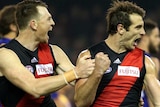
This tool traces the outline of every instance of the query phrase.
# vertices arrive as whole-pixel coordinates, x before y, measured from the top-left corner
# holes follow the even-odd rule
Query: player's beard
[[[155,49],[157,48],[152,44],[154,43],[150,42],[149,45],[148,49],[149,47],[149,53],[151,54],[155,54],[159,51]]]

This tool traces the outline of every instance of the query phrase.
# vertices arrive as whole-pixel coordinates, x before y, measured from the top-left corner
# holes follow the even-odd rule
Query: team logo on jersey
[[[129,76],[136,77],[140,77],[140,71],[138,67],[128,66],[118,66],[118,76]]]
[[[37,64],[36,67],[37,74],[39,75],[52,74],[53,74],[53,67],[51,63],[49,64]]]
[[[37,63],[39,61],[35,58],[37,57],[33,57],[31,60],[31,63]]]
[[[32,74],[34,71],[34,70],[32,66],[30,65],[28,65],[24,67],[28,68],[26,69],[29,70]]]
[[[112,69],[113,68],[109,67],[104,74],[110,73],[112,70]]]
[[[117,64],[121,64],[121,62],[119,58],[117,58],[113,63]]]

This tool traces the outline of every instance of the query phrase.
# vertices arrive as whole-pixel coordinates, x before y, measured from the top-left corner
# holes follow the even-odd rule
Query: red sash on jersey
[[[50,64],[48,63],[52,64],[52,68],[54,66],[54,62],[53,57],[51,53],[52,53],[49,46],[47,45],[49,44],[40,44],[38,49],[38,53],[39,61],[38,60],[39,64]],[[38,75],[36,71],[35,76],[37,78],[45,77],[50,76],[54,74],[50,74]]]
[[[46,64],[51,63],[54,67],[54,60],[52,54],[52,53],[48,44],[40,44],[38,48],[38,56],[39,60],[38,63],[41,64]],[[46,96],[42,96],[39,98],[34,98],[32,95],[26,94],[24,96],[20,101],[16,107],[40,107],[40,106],[42,103],[45,97]],[[54,74],[52,74],[38,75],[36,71],[35,73],[35,78],[40,78],[50,76]]]
[[[95,102],[93,106],[94,107],[119,107],[120,105],[123,101],[132,87],[135,83],[138,78],[139,77],[125,76],[118,76],[118,68],[117,71],[108,85],[104,88],[102,92]],[[138,67],[140,72],[141,72],[141,70],[143,66],[143,51],[137,48],[135,48],[135,49],[128,53],[123,60],[120,66],[129,66]]]

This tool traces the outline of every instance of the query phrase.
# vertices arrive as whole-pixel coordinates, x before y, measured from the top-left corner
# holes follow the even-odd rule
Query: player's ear
[[[10,24],[9,26],[11,30],[12,31],[16,32],[17,30],[17,28],[15,24]]]
[[[117,27],[117,33],[121,35],[123,35],[126,30],[125,29],[123,25],[122,24],[118,24]]]
[[[38,27],[37,22],[36,20],[31,20],[29,24],[29,26],[32,28],[30,29],[37,30],[37,25]]]

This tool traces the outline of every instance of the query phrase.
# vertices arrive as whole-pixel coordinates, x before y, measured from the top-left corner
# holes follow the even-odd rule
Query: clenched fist
[[[95,59],[95,70],[93,70],[101,75],[103,75],[105,71],[109,68],[111,62],[107,54],[102,53],[104,52],[100,52],[96,54]]]

